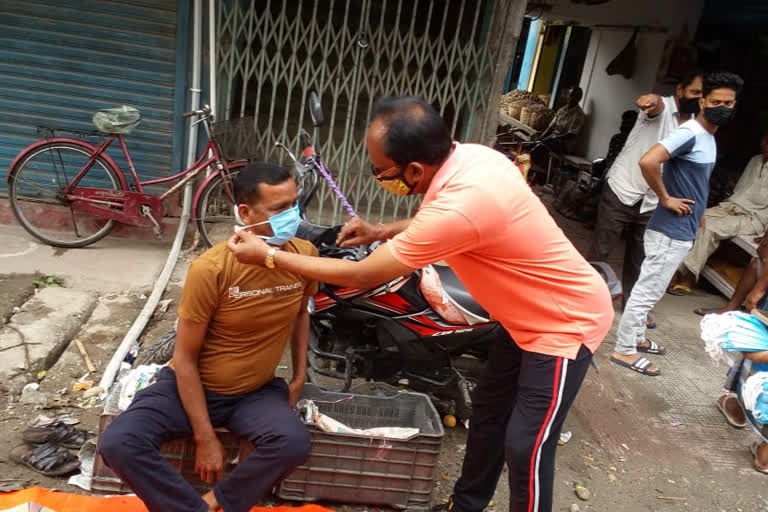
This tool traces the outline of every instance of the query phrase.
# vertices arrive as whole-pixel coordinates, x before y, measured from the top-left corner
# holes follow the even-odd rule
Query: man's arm
[[[207,329],[207,325],[195,323],[183,318],[179,318],[177,337],[173,355],[173,363],[177,381],[178,391],[185,411],[191,424],[196,445],[196,458],[195,471],[199,473],[202,480],[210,484],[215,483],[223,476],[224,466],[224,452],[211,423],[198,367],[198,360]]]
[[[648,184],[657,195],[662,206],[674,212],[679,216],[692,214],[692,210],[689,205],[695,204],[694,200],[683,198],[676,198],[670,196],[662,180],[662,164],[670,160],[671,157],[666,148],[661,144],[656,144],[642,157],[638,163],[641,169],[644,178]]]
[[[301,308],[295,322],[291,340],[291,350],[293,370],[293,377],[289,385],[290,397],[289,402],[292,408],[296,403],[306,380],[307,374],[307,361],[308,343],[310,324],[308,306],[309,297],[304,297],[301,304]]]
[[[647,117],[654,118],[664,111],[665,105],[661,96],[656,94],[647,94],[638,98],[636,103],[638,108],[644,112]]]
[[[406,229],[409,225],[412,219],[406,219],[388,223],[379,223],[374,225],[367,222],[358,217],[354,217],[349,221],[344,224],[337,238],[337,244],[343,247],[350,247],[360,245],[367,245],[377,241],[382,241],[390,239]]]

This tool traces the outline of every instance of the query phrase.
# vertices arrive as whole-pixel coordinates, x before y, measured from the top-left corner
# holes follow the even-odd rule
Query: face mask
[[[680,112],[684,114],[690,114],[694,116],[698,114],[700,110],[699,98],[688,98],[684,97],[679,99]]]
[[[723,105],[716,107],[704,108],[704,118],[710,123],[716,126],[722,126],[732,119],[734,110]]]
[[[381,185],[384,189],[393,194],[403,196],[409,195],[412,191],[412,187],[407,184],[402,178],[397,178],[397,179],[378,181],[379,185]]]
[[[298,203],[291,208],[280,213],[272,216],[266,221],[248,225],[243,225],[244,223],[239,213],[237,204],[234,208],[235,221],[239,224],[234,228],[236,232],[260,225],[269,224],[273,232],[273,237],[258,235],[272,245],[281,246],[291,240],[295,236],[301,221]]]

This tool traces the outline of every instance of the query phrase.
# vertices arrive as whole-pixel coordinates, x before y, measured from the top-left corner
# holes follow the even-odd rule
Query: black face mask
[[[704,118],[710,123],[716,126],[722,126],[732,119],[734,110],[723,105],[716,107],[704,108]]]
[[[690,114],[695,116],[699,113],[700,109],[699,98],[689,98],[683,97],[679,99],[679,104],[680,112],[684,114]]]

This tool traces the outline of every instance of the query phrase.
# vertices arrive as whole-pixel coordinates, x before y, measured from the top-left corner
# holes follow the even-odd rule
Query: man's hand
[[[295,407],[305,382],[305,378],[298,378],[294,377],[288,384],[289,390],[289,404],[291,407]]]
[[[762,363],[768,363],[768,351],[760,351],[758,352],[742,352],[745,358],[755,362]]]
[[[647,94],[639,97],[636,103],[638,108],[642,110],[648,117],[654,117],[660,113],[663,107],[663,103],[661,97],[655,94]]]
[[[692,214],[693,212],[689,205],[695,204],[695,201],[690,199],[672,197],[668,197],[664,200],[662,200],[662,206],[674,212],[679,216],[683,216]]]
[[[382,225],[373,225],[365,221],[358,217],[354,217],[344,224],[337,238],[336,243],[342,247],[351,247],[359,245],[367,245],[385,238],[385,234]]]
[[[239,263],[264,266],[267,253],[271,247],[266,242],[256,235],[251,233],[247,230],[243,230],[233,235],[228,242],[228,248],[233,254]]]
[[[760,303],[765,295],[766,292],[754,289],[746,296],[745,302],[746,310],[749,312],[757,308]]]
[[[224,466],[225,460],[223,447],[220,441],[215,436],[201,440],[196,442],[195,453],[196,451],[195,470],[200,476],[201,480],[210,485],[214,484],[222,478],[224,474]]]

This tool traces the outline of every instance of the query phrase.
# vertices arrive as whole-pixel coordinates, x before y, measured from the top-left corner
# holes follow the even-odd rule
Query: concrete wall
[[[639,95],[651,91],[667,93],[670,86],[656,85],[656,81],[665,43],[668,39],[677,37],[686,24],[691,38],[695,35],[704,0],[614,0],[605,4],[592,6],[574,3],[569,0],[555,0],[553,10],[544,14],[547,19],[578,24],[589,27],[593,30],[580,85],[585,93],[583,105],[588,118],[582,138],[586,156],[591,159],[604,156],[607,151],[610,136],[617,132],[621,113],[634,107],[634,102]],[[634,75],[630,80],[620,76],[608,76],[605,71],[606,67],[619,53],[630,39],[634,26],[641,27],[637,43],[637,56]]]

